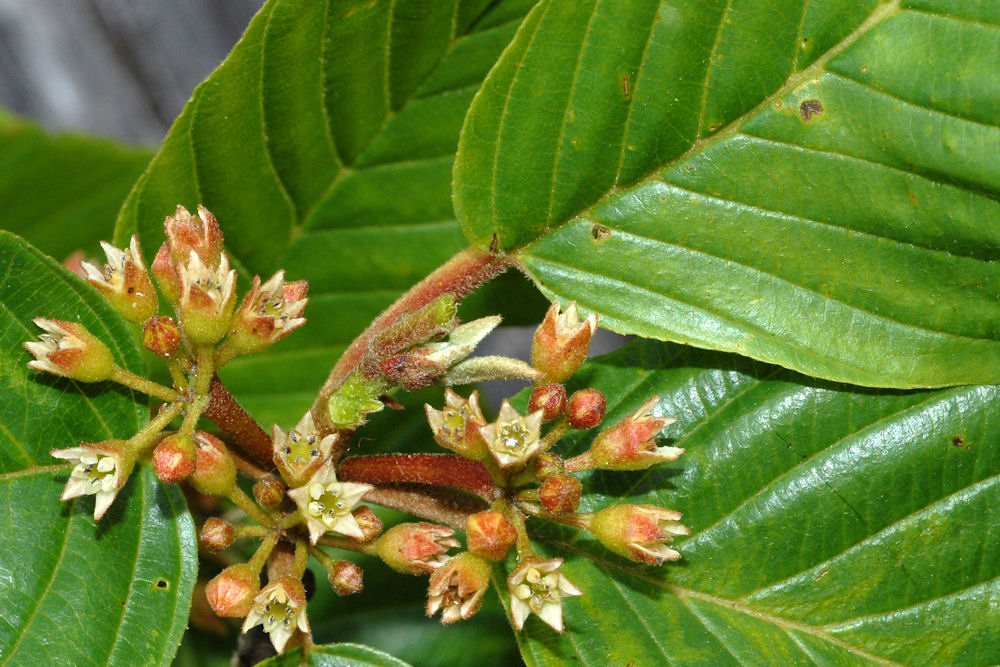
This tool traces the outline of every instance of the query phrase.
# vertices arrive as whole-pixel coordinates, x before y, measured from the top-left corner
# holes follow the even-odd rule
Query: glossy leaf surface
[[[162,221],[179,203],[190,209],[203,202],[222,222],[228,248],[245,281],[255,272],[265,277],[284,267],[289,279],[306,279],[310,282],[309,326],[264,357],[233,362],[222,378],[261,420],[294,424],[309,405],[343,347],[400,294],[467,244],[453,218],[450,189],[451,170],[464,113],[482,80],[533,3],[528,0],[438,2],[434,0],[402,2],[272,0],[265,5],[225,63],[197,89],[148,170],[132,192],[118,221],[118,241],[138,229],[149,257],[163,237]],[[514,276],[505,284],[533,309],[540,310],[530,285]]]
[[[291,667],[299,665],[306,665],[310,667],[408,667],[408,663],[399,660],[386,653],[365,646],[353,644],[332,644],[316,646],[306,661],[302,662],[301,649],[294,650],[261,663],[262,667]]]
[[[35,124],[0,111],[0,228],[16,233],[55,258],[62,260],[75,251],[82,250],[90,256],[104,257],[97,242],[112,239],[115,217],[119,207],[152,155],[150,150],[123,146],[107,140],[71,134],[48,135]]]
[[[567,631],[561,637],[531,617],[519,638],[529,665],[606,665],[609,654],[623,664],[981,664],[995,662],[1000,650],[997,597],[1000,592],[1000,536],[992,511],[1000,500],[1000,416],[997,386],[971,386],[935,391],[873,391],[811,380],[788,371],[732,356],[661,343],[634,344],[587,367],[576,381],[603,390],[610,402],[604,428],[616,423],[654,394],[661,396],[655,412],[679,418],[662,433],[670,444],[688,449],[677,462],[634,473],[591,473],[584,483],[584,512],[617,502],[650,503],[679,510],[693,534],[674,543],[684,560],[657,568],[632,564],[611,554],[587,535],[543,528],[542,549],[566,558],[565,575],[586,593],[564,603]],[[590,435],[559,444],[561,452],[577,453],[589,445]]]
[[[456,211],[466,234],[480,246],[516,250],[544,292],[600,312],[610,329],[744,354],[816,376],[866,385],[905,387],[994,382],[1000,377],[1000,239],[995,222],[1000,214],[1000,21],[988,2],[825,0],[670,2],[654,0],[545,0],[532,11],[477,98],[466,120],[455,170]]]
[[[138,468],[99,524],[94,525],[92,496],[66,504],[58,500],[72,466],[50,456],[49,450],[109,439],[130,437],[146,421],[145,410],[130,393],[104,383],[83,385],[27,369],[30,358],[21,343],[38,338],[39,329],[30,321],[37,315],[79,321],[109,345],[118,363],[134,372],[143,368],[139,352],[123,321],[86,285],[17,237],[0,231],[0,476],[0,532],[5,536],[0,545],[0,654],[3,664],[90,665],[118,664],[169,665],[186,624],[196,567],[194,528],[179,490],[159,484],[148,467]]]

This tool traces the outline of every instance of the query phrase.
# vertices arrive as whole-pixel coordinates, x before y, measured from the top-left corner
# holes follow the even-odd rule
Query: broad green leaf
[[[309,405],[343,348],[396,297],[467,244],[453,217],[450,189],[452,165],[464,114],[483,78],[513,34],[533,0],[385,1],[269,0],[227,60],[196,91],[120,214],[117,235],[119,242],[137,230],[150,257],[163,237],[162,220],[178,206],[206,205],[222,222],[228,249],[245,279],[257,272],[265,278],[283,266],[289,279],[306,279],[310,282],[309,325],[267,356],[235,361],[222,378],[260,419],[294,423]],[[505,285],[521,296],[518,311],[540,312],[540,299],[527,282],[513,275]]]
[[[992,3],[941,1],[780,0],[776,1],[544,0],[531,12],[473,103],[465,123],[455,169],[456,210],[465,233],[482,248],[496,237],[501,248],[515,251],[546,295],[579,301],[615,330],[735,352],[821,377],[865,385],[905,387],[994,382],[1000,378],[1000,235],[995,221],[1000,215],[1000,18]]]
[[[184,631],[196,570],[194,527],[178,489],[160,485],[146,465],[138,469],[98,525],[94,525],[92,497],[62,504],[59,498],[71,467],[49,455],[49,450],[114,438],[129,438],[147,420],[144,409],[130,392],[105,384],[83,385],[27,369],[31,356],[22,349],[23,342],[36,339],[40,330],[31,321],[36,315],[78,321],[109,345],[119,365],[136,372],[143,370],[141,356],[126,325],[95,292],[52,260],[14,236],[0,231],[0,432],[0,532],[5,536],[0,546],[0,651],[4,664],[87,665],[123,664],[168,665]]]
[[[399,660],[390,655],[366,646],[354,644],[333,644],[316,646],[305,662],[301,662],[301,649],[297,649],[260,663],[262,667],[294,667],[301,664],[311,667],[408,667],[408,663]]]
[[[0,228],[15,232],[45,252],[61,260],[78,250],[104,258],[97,242],[111,239],[116,212],[152,155],[152,151],[128,147],[106,140],[70,134],[48,135],[35,124],[0,111]]]
[[[931,391],[869,390],[823,382],[738,357],[662,343],[645,342],[631,345],[584,368],[576,381],[603,390],[610,405],[605,425],[615,424],[654,394],[661,396],[655,412],[679,418],[664,433],[672,444],[688,450],[677,462],[634,473],[591,473],[584,481],[583,512],[618,502],[649,503],[680,510],[693,535],[674,543],[684,560],[657,568],[632,564],[611,554],[586,535],[542,529],[544,550],[565,557],[565,574],[586,593],[564,603],[567,631],[561,637],[531,617],[518,640],[530,665],[605,665],[609,655],[619,664],[993,664],[1000,655],[1000,626],[996,602],[1000,593],[1000,537],[994,510],[1000,500],[1000,386],[973,386]],[[591,434],[559,445],[561,454],[583,451]]]

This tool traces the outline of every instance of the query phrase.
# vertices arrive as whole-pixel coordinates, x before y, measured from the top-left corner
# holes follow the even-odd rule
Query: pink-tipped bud
[[[197,459],[197,452],[193,437],[180,433],[175,433],[161,440],[154,450],[152,457],[153,468],[158,478],[165,483],[177,483],[189,477],[195,471]]]
[[[656,565],[681,558],[681,554],[667,545],[677,536],[690,534],[690,529],[679,523],[680,512],[654,506],[625,504],[606,508],[594,514],[589,521],[589,529],[602,544],[614,553],[636,561]]]
[[[654,437],[665,426],[676,420],[671,417],[655,417],[651,413],[659,398],[654,396],[634,413],[619,423],[598,435],[595,439],[590,450],[572,460],[574,464],[570,468],[574,470],[589,468],[616,470],[642,470],[661,462],[676,460],[685,450],[681,448],[666,446],[657,446]]]
[[[561,415],[566,408],[567,398],[565,387],[560,384],[548,384],[535,387],[532,391],[528,406],[529,413],[541,410],[543,414],[543,421],[549,421]]]
[[[88,331],[82,324],[38,317],[32,321],[45,331],[38,340],[23,343],[25,349],[36,358],[27,364],[29,368],[54,374],[85,382],[95,382],[109,379],[114,371],[115,363],[108,347]]]
[[[591,340],[597,328],[597,317],[593,313],[581,322],[579,318],[575,301],[571,301],[564,312],[560,313],[560,305],[557,301],[552,304],[534,335],[531,358],[533,366],[544,374],[541,382],[560,383],[572,376],[586,358]]]
[[[272,475],[268,474],[257,481],[254,485],[252,490],[255,500],[261,507],[268,508],[272,508],[276,507],[282,503],[284,499],[287,487],[283,482]]]
[[[209,582],[206,587],[206,597],[213,610],[218,616],[238,618],[245,617],[251,610],[254,597],[259,589],[259,575],[246,563],[229,566]]]
[[[448,549],[459,547],[460,543],[453,536],[454,531],[447,527],[424,522],[399,524],[388,530],[378,541],[375,546],[376,554],[392,569],[405,574],[420,575],[429,574],[446,562]]]
[[[284,282],[284,271],[279,271],[263,285],[259,276],[255,276],[252,287],[235,316],[228,338],[228,344],[235,353],[246,355],[262,351],[304,324],[306,320],[301,316],[307,302],[306,296],[308,288],[307,281]]]
[[[367,543],[375,539],[382,534],[384,527],[383,523],[370,507],[366,506],[359,506],[352,511],[352,515],[357,523],[362,535],[361,541]]]
[[[202,547],[208,551],[215,553],[229,548],[235,540],[236,535],[234,527],[229,523],[217,517],[210,517],[203,525],[199,533],[199,542]]]
[[[217,438],[203,431],[196,431],[194,437],[196,452],[196,465],[193,474],[188,478],[191,485],[201,494],[222,496],[227,495],[232,489],[236,479],[236,472],[235,465],[224,443]]]
[[[488,510],[471,515],[467,520],[466,528],[468,551],[493,561],[498,561],[503,559],[516,542],[517,534],[515,529],[501,512],[493,510]]]
[[[199,205],[196,214],[192,215],[184,206],[177,206],[174,215],[165,218],[164,225],[172,259],[175,264],[186,261],[191,252],[195,252],[206,265],[213,266],[219,264],[223,249],[223,236],[216,218],[205,208]]]
[[[137,236],[133,235],[129,247],[123,250],[104,242],[100,242],[108,261],[102,270],[87,262],[83,262],[81,266],[89,283],[95,287],[115,309],[131,322],[139,324],[156,314],[158,305],[155,291],[143,260]]]
[[[166,299],[173,304],[179,303],[182,287],[179,273],[171,254],[169,245],[166,241],[160,247],[151,265],[151,270],[156,282]]]
[[[489,449],[481,435],[480,430],[487,422],[478,404],[478,394],[474,390],[468,399],[464,399],[449,388],[445,392],[445,407],[439,411],[426,404],[425,409],[433,437],[438,444],[467,458],[481,460],[489,456]]]
[[[485,591],[490,587],[491,563],[481,556],[466,551],[450,559],[433,573],[429,581],[426,614],[431,617],[440,610],[442,624],[449,624],[470,618],[480,609]]]
[[[182,342],[182,333],[179,325],[173,318],[166,316],[155,316],[144,322],[142,334],[143,346],[152,353],[162,358],[169,359],[174,357]]]
[[[572,428],[584,430],[595,427],[603,420],[606,410],[606,402],[604,394],[594,388],[588,388],[573,393],[569,398],[566,413],[568,423]]]
[[[582,486],[579,480],[569,475],[558,473],[549,476],[542,482],[539,488],[539,500],[544,508],[552,514],[561,515],[575,512],[579,504],[582,492]]]
[[[356,594],[363,590],[363,571],[361,567],[353,562],[345,560],[337,560],[327,567],[328,575],[328,579],[332,589],[335,593],[341,596]]]
[[[537,456],[533,462],[533,469],[535,476],[538,480],[543,480],[551,475],[564,472],[565,466],[563,459],[557,455],[550,453],[544,453]]]

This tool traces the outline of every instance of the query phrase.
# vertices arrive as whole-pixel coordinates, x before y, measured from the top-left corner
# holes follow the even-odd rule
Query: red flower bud
[[[634,413],[619,423],[599,434],[595,439],[590,450],[567,462],[567,469],[575,471],[590,468],[614,470],[642,470],[661,462],[676,460],[685,450],[681,448],[666,446],[657,446],[654,437],[664,426],[676,420],[671,417],[654,417],[650,412],[657,402],[659,397],[654,396]]]
[[[162,293],[170,303],[175,304],[179,303],[182,288],[179,273],[171,256],[169,244],[165,242],[161,246],[151,265],[151,271]]]
[[[339,595],[344,596],[361,592],[363,589],[363,572],[362,568],[353,562],[345,560],[336,560],[327,569],[329,582],[333,591]]]
[[[604,395],[596,389],[588,388],[573,393],[569,399],[566,412],[568,422],[571,427],[583,430],[595,427],[603,420],[606,409],[606,401]]]
[[[166,316],[155,316],[146,321],[143,327],[142,338],[144,347],[159,357],[167,359],[172,358],[182,343],[182,333],[179,325],[173,318]]]
[[[578,316],[576,304],[572,300],[561,315],[558,301],[552,304],[541,324],[535,332],[531,355],[532,365],[543,373],[542,382],[555,383],[563,382],[573,374],[586,358],[591,339],[597,327],[597,317],[593,313],[581,322]]]
[[[369,506],[359,506],[352,511],[353,516],[358,525],[363,536],[361,541],[366,543],[372,541],[382,533],[384,526],[381,520]]]
[[[210,517],[203,525],[199,533],[199,542],[204,549],[213,553],[221,551],[226,549],[234,543],[236,534],[234,527],[226,521],[216,517]]]
[[[654,506],[625,504],[609,507],[594,514],[589,523],[589,529],[602,544],[615,553],[636,561],[656,565],[681,558],[680,553],[666,545],[676,536],[690,534],[690,529],[679,523],[680,512]]]
[[[582,492],[582,483],[577,479],[569,475],[559,473],[548,476],[541,484],[539,488],[539,500],[545,509],[552,514],[559,515],[567,514],[575,511],[579,505]]]
[[[539,410],[543,411],[543,421],[549,421],[561,415],[566,407],[567,397],[565,387],[560,384],[548,384],[534,387],[528,405],[528,412],[531,413]]]
[[[259,575],[246,563],[229,566],[206,585],[206,597],[210,605],[218,616],[239,618],[247,615],[252,608],[253,600],[259,589]]]
[[[448,560],[447,550],[461,545],[452,535],[454,531],[449,528],[425,522],[399,524],[388,530],[378,541],[375,546],[376,554],[391,568],[402,573],[416,575],[429,574]]]
[[[545,453],[538,455],[533,461],[534,473],[537,479],[542,480],[553,474],[564,472],[565,465],[563,460],[557,455],[550,453]]]
[[[224,443],[217,438],[203,431],[196,431],[194,436],[196,451],[196,463],[195,470],[189,478],[191,485],[199,492],[206,495],[227,495],[235,484],[236,476],[235,465]]]
[[[195,470],[197,458],[197,453],[194,440],[191,436],[180,433],[175,433],[164,438],[155,448],[152,457],[153,468],[158,478],[165,483],[176,483],[189,477]]]
[[[517,534],[515,529],[501,512],[493,510],[488,510],[471,515],[467,520],[466,527],[468,550],[492,561],[498,561],[503,559],[516,542]]]
[[[215,267],[219,263],[223,250],[223,236],[216,218],[205,208],[199,205],[196,214],[192,215],[185,207],[178,205],[173,216],[165,217],[164,226],[171,257],[174,263],[186,262],[191,252],[195,252],[206,265]]]
[[[281,504],[284,499],[287,488],[283,482],[271,475],[266,475],[255,483],[252,490],[255,500],[261,507],[268,508],[276,507]]]

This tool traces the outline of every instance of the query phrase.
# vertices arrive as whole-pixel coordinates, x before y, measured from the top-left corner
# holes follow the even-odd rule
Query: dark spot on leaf
[[[961,447],[965,444],[964,435],[957,435],[952,438],[952,444],[956,447]]]
[[[622,79],[622,84],[624,96],[628,100],[630,96],[630,78],[628,73],[624,73]]]
[[[491,253],[497,253],[499,249],[499,240],[498,236],[495,232],[492,237],[491,243],[489,249]]]
[[[169,583],[165,578],[161,578],[154,582],[154,587],[159,590],[169,590]]]
[[[611,235],[611,231],[607,226],[599,224],[592,225],[591,234],[592,238],[596,241],[600,241],[610,236]]]
[[[801,116],[804,121],[809,122],[813,115],[821,115],[824,111],[820,101],[816,99],[809,99],[801,102],[799,106],[799,111]]]
[[[862,73],[866,73],[869,71],[869,67],[866,65],[865,65],[861,67],[861,71]]]

